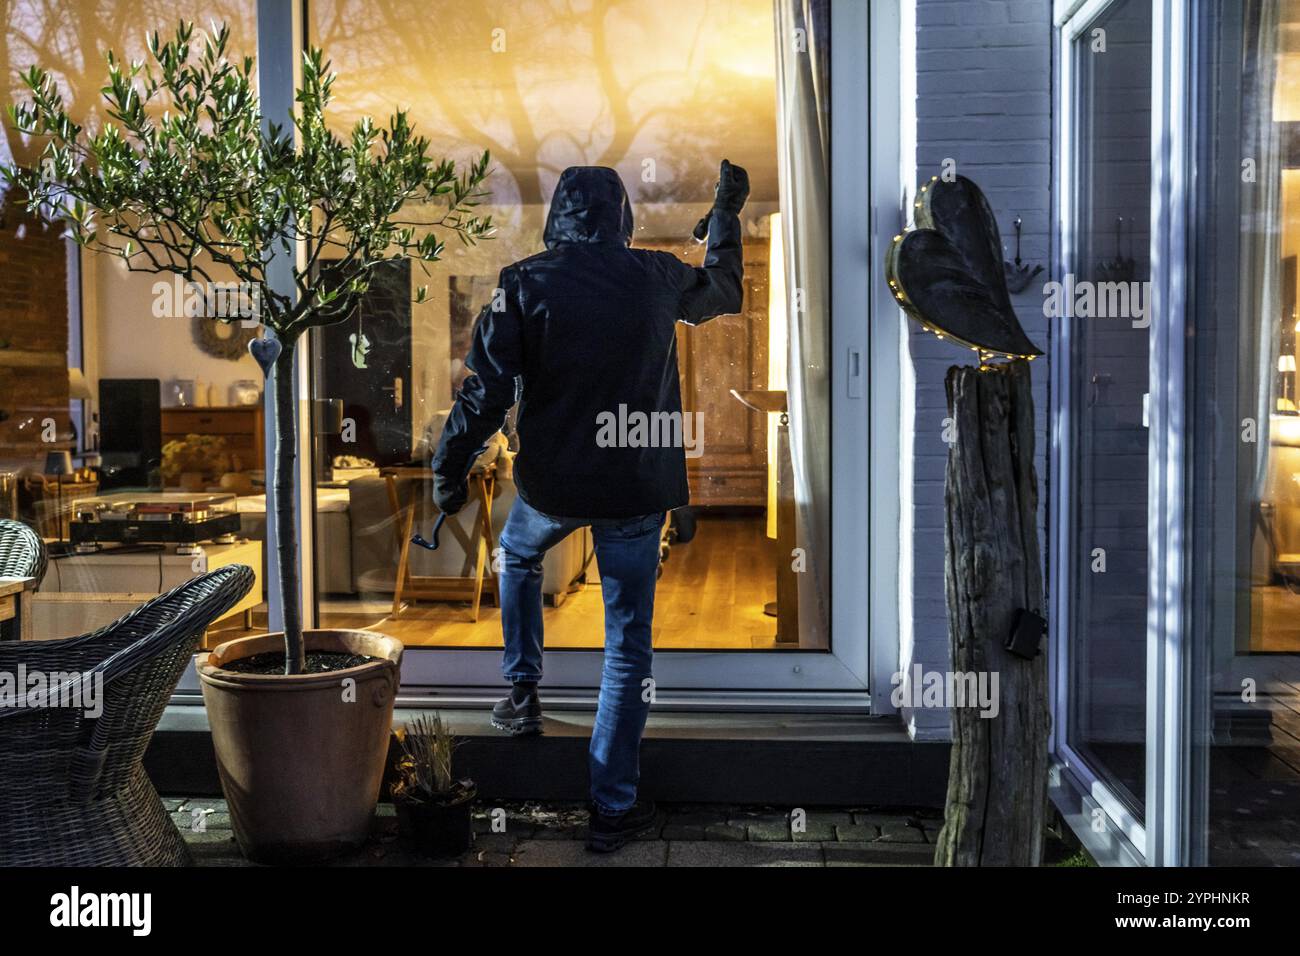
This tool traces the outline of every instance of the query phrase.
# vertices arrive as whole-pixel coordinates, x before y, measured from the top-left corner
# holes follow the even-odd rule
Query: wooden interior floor
[[[673,545],[657,587],[653,642],[655,649],[750,649],[775,647],[776,619],[763,614],[763,604],[776,598],[775,557],[771,542],[765,537],[765,519],[760,515],[700,515],[696,537],[689,543]],[[401,639],[406,646],[502,647],[499,608],[484,605],[477,623],[468,620],[468,604],[423,602],[408,605],[396,620],[390,616],[391,598],[376,593],[365,600],[329,599],[321,602],[321,626],[373,629]],[[599,648],[603,646],[603,607],[599,585],[593,583],[570,595],[559,608],[544,607],[545,644],[549,648]],[[242,623],[233,621],[219,631],[224,640],[242,633]]]
[[[1300,594],[1284,586],[1273,585],[1269,586],[1258,586],[1253,589],[1260,600],[1260,612],[1257,626],[1253,628],[1250,637],[1250,648],[1253,652],[1294,653],[1300,652]]]

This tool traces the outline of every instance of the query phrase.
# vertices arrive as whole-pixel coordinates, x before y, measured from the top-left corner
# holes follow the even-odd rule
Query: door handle
[[[399,376],[395,376],[393,380],[393,385],[389,386],[385,386],[382,390],[393,392],[394,411],[400,411],[403,407],[404,400],[403,383],[403,379]]]
[[[864,378],[862,364],[862,349],[851,347],[848,351],[848,370],[847,374],[848,390],[848,397],[854,399],[861,399],[863,395],[863,382]]]

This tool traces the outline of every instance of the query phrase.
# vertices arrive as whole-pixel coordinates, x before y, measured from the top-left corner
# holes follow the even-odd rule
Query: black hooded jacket
[[[675,323],[693,324],[741,310],[743,265],[739,216],[714,208],[710,214],[708,251],[702,268],[690,267],[669,253],[630,248],[634,222],[629,198],[615,170],[602,167],[570,167],[563,172],[554,194],[544,234],[547,250],[502,269],[495,298],[479,315],[466,363],[470,370],[447,421],[432,466],[441,479],[464,479],[479,449],[502,426],[509,408],[518,400],[519,453],[514,467],[518,494],[537,511],[560,517],[613,518],[638,516],[685,505],[689,498],[682,433],[699,442],[698,430],[682,432]],[[611,419],[636,424],[636,411],[646,414],[657,436],[672,435],[670,446],[633,428],[609,429]],[[680,424],[670,427],[671,419],[654,413],[676,413]]]

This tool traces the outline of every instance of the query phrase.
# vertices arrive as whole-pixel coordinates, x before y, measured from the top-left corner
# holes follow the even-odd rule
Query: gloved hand
[[[448,515],[453,515],[463,508],[467,501],[468,495],[468,483],[464,479],[458,482],[443,475],[435,473],[434,480],[433,499],[440,511]]]
[[[737,214],[742,210],[750,191],[748,172],[742,167],[731,163],[724,158],[721,164],[719,180],[715,192],[714,207],[730,213]]]
[[[728,160],[724,159],[721,164],[719,180],[715,188],[715,199],[712,207],[736,215],[742,210],[749,193],[749,181],[747,171],[742,167],[731,164]],[[692,232],[693,237],[699,242],[704,242],[708,234],[709,224],[712,208],[698,221]]]

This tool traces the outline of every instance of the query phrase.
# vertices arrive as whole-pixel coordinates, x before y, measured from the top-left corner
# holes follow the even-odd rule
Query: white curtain
[[[1274,122],[1273,109],[1281,35],[1278,0],[1248,0],[1244,8],[1243,79],[1241,118],[1241,156],[1255,161],[1254,182],[1245,177],[1240,189],[1240,278],[1239,311],[1243,338],[1257,337],[1255,343],[1244,342],[1243,354],[1253,356],[1253,367],[1247,366],[1245,388],[1253,390],[1253,413],[1257,424],[1251,502],[1256,505],[1268,499],[1271,420],[1277,413],[1282,309],[1281,282],[1282,170],[1284,161],[1279,125]],[[1244,565],[1267,577],[1270,564],[1266,553],[1270,546],[1268,522],[1251,521],[1254,559]]]
[[[1255,161],[1255,182],[1244,182],[1241,188],[1241,261],[1240,316],[1259,334],[1255,388],[1260,436],[1255,489],[1263,491],[1268,457],[1268,422],[1277,410],[1281,307],[1282,146],[1278,123],[1274,123],[1273,104],[1280,41],[1279,4],[1274,0],[1250,0],[1247,8],[1242,116],[1242,155]]]
[[[830,542],[829,241],[829,136],[828,5],[827,0],[774,0],[778,97],[777,124],[781,219],[789,325],[788,382],[789,432],[796,504],[796,539],[806,556],[806,570],[798,575],[799,593],[800,646],[827,647],[829,628]]]

